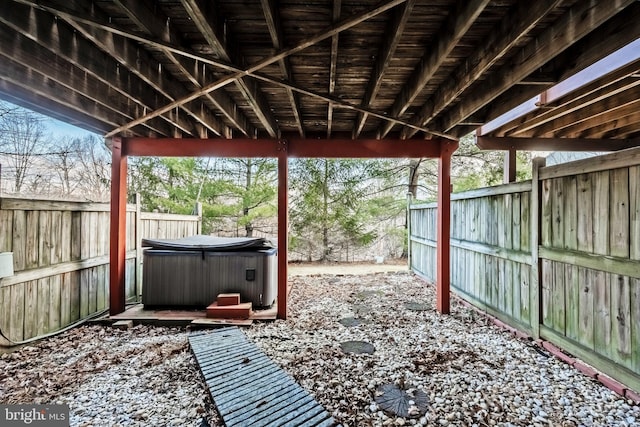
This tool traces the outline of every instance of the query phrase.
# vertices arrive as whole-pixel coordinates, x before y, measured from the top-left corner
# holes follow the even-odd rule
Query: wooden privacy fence
[[[14,275],[0,279],[0,331],[14,343],[50,333],[100,312],[108,308],[109,294],[109,204],[97,203],[0,198],[0,252],[13,252]],[[139,197],[137,203],[127,206],[127,232],[126,295],[127,301],[137,301],[141,291],[142,238],[178,238],[199,233],[201,229],[200,216],[180,215],[141,212]]]
[[[452,195],[451,248],[451,285],[454,292],[512,326],[553,343],[636,390],[640,390],[640,149],[631,149],[599,157],[548,167],[538,160],[534,161],[533,180],[477,190]],[[410,206],[410,248],[412,269],[430,280],[435,280],[436,204],[421,204]]]

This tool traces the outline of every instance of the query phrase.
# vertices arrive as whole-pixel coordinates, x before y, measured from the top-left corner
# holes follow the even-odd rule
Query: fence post
[[[411,236],[412,238],[411,231],[411,213],[412,193],[408,191],[407,196],[407,214],[406,212],[407,217],[406,221],[407,235],[407,248],[408,268],[410,272],[412,270],[411,247],[412,243]]]
[[[532,166],[532,177],[531,184],[532,186],[530,208],[531,221],[531,237],[530,242],[531,248],[531,275],[530,280],[531,324],[534,340],[539,338],[541,312],[541,271],[539,259],[541,204],[541,183],[539,177],[539,169],[545,166],[546,162],[545,158],[538,157],[533,159]]]
[[[143,254],[141,241],[142,239],[142,231],[141,208],[141,197],[140,193],[136,193],[135,198],[136,209],[135,212],[135,246],[136,250],[135,267],[135,295],[136,301],[140,301],[142,286],[142,266]]]

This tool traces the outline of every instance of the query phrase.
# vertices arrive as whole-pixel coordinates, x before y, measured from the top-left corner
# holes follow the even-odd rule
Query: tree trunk
[[[252,160],[247,158],[246,169],[246,174],[245,189],[247,193],[248,193],[252,183]],[[245,237],[253,237],[253,229],[254,231],[253,225],[249,220],[245,224]],[[248,217],[249,213],[248,201],[247,201],[245,196],[244,204],[243,209],[243,216]]]

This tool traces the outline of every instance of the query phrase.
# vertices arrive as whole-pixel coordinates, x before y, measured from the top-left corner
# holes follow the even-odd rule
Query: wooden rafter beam
[[[586,130],[581,130],[573,132],[569,131],[565,132],[565,138],[598,138],[605,139],[609,137],[613,134],[620,138],[625,138],[634,133],[640,128],[640,110],[631,112],[627,115],[623,115],[617,112],[616,117],[604,123],[593,126]]]
[[[640,97],[632,101],[630,97],[625,100],[620,99],[612,102],[616,103],[620,101],[625,101],[608,109],[606,101],[597,106],[590,107],[592,111],[579,115],[575,122],[559,129],[554,129],[552,132],[553,136],[564,137],[570,134],[580,134],[593,128],[613,121],[620,117],[628,116],[635,113],[640,110]],[[588,115],[590,116],[586,119],[581,119]]]
[[[201,0],[180,0],[183,6],[193,22],[215,53],[226,62],[242,64],[237,58],[233,58],[231,52],[229,52],[223,41],[219,38],[213,25],[217,21],[211,12],[216,6],[210,1],[204,2]],[[270,136],[277,137],[279,133],[279,127],[273,115],[266,99],[255,80],[245,77],[241,77],[235,80],[236,85],[247,101]]]
[[[124,126],[115,129],[106,136],[112,136],[117,134],[152,117],[160,115],[183,104],[222,87],[247,74],[253,74],[266,67],[284,58],[297,53],[326,39],[333,35],[346,30],[366,20],[374,17],[402,3],[407,0],[390,0],[378,5],[371,9],[355,15],[346,19],[335,25],[321,32],[302,41],[293,47],[285,49],[246,68],[235,72],[218,80],[187,96],[183,97],[141,117]],[[27,1],[32,4],[34,0],[18,0],[21,1]],[[67,12],[58,12],[64,15],[68,15]],[[206,63],[216,62],[209,59]],[[271,79],[274,83],[278,80]],[[228,68],[234,68],[232,65]],[[135,37],[139,39],[145,38]]]
[[[513,56],[513,59],[505,64],[465,97],[465,101],[459,103],[446,114],[439,122],[438,129],[445,131],[449,130],[484,106],[488,104],[517,83],[522,80],[603,23],[634,2],[634,0],[622,0],[615,2],[578,2],[564,15]]]
[[[53,100],[41,96],[28,89],[13,85],[8,81],[0,79],[0,98],[12,103],[34,111],[40,112],[63,122],[71,124],[91,132],[99,134],[104,134],[108,129],[106,124],[92,116],[58,104]],[[136,127],[130,132],[136,135],[145,134],[139,132]]]
[[[494,136],[500,136],[507,135],[511,136],[526,135],[531,132],[535,132],[536,128],[570,115],[577,113],[580,109],[586,109],[600,102],[605,102],[607,98],[619,96],[623,96],[625,92],[631,90],[640,85],[640,79],[630,78],[626,78],[615,81],[610,84],[603,84],[598,87],[594,84],[594,89],[583,96],[577,96],[568,102],[562,103],[556,107],[550,106],[546,107],[541,104],[542,109],[537,115],[532,113],[527,116],[528,120],[521,119],[522,125],[515,125],[504,127]]]
[[[173,100],[190,92],[184,86],[169,73],[165,71],[163,66],[145,50],[141,49],[129,39],[94,26],[84,24],[65,16],[61,18],[84,37],[106,52],[148,84],[157,92],[169,100]],[[220,123],[217,117],[204,105],[197,110],[193,110],[183,104],[179,106],[186,114],[203,125],[213,130],[218,129],[218,132],[222,132]],[[82,11],[85,16],[95,16],[99,11],[88,3],[75,0],[74,6],[75,10]],[[95,19],[102,20],[107,18],[98,15]],[[192,130],[191,135],[196,134]]]
[[[633,88],[628,89],[622,93],[607,97],[599,102],[577,110],[569,114],[562,116],[533,128],[530,132],[522,133],[521,136],[532,137],[538,137],[559,136],[569,129],[587,129],[607,121],[614,117],[622,111],[637,111],[638,106],[640,106],[640,85],[636,84]]]
[[[144,0],[115,0],[118,5],[137,26],[147,34],[176,46],[185,46],[184,40],[170,24],[170,19]],[[188,79],[192,86],[189,90],[201,88],[212,80],[213,76],[207,69],[200,69],[195,59],[178,54],[165,47],[162,51],[169,61],[178,69],[180,74]],[[233,100],[223,91],[219,91],[204,95],[233,125],[237,129],[246,136],[251,136],[256,132],[246,117],[241,112]],[[213,127],[209,126],[209,130],[217,135],[225,135],[225,125],[218,120]]]
[[[372,74],[369,79],[361,106],[367,109],[375,99],[382,83],[383,77],[389,66],[393,57],[410,16],[415,0],[409,0],[394,11],[392,20],[389,24],[383,43],[376,59]],[[353,139],[357,138],[361,133],[367,119],[368,114],[359,111],[353,130]]]
[[[245,157],[259,158],[264,157],[278,157],[282,149],[282,143],[286,143],[288,157],[329,158],[417,158],[426,157],[435,158],[439,157],[441,145],[452,142],[447,140],[435,139],[430,140],[366,139],[355,140],[335,138],[327,140],[292,138],[284,140],[270,139],[242,139],[234,138],[232,145],[226,139],[202,139],[186,138],[182,139],[166,138],[123,138],[123,154],[130,156],[167,156],[174,157],[178,156]]]
[[[507,151],[511,150],[524,151],[615,151],[640,146],[640,139],[595,139],[573,138],[525,138],[503,137],[476,136],[476,145],[483,150],[503,150]]]
[[[262,6],[274,49],[278,51],[284,49],[284,40],[283,31],[276,0],[261,0]],[[291,107],[291,109],[300,137],[305,137],[305,132],[303,126],[302,115],[299,97],[297,93],[290,88],[285,88],[287,93]],[[282,74],[287,81],[295,85],[291,66],[288,56],[278,61]]]
[[[526,132],[537,126],[600,100],[609,92],[618,93],[633,86],[634,82],[625,82],[621,80],[640,69],[640,40],[636,40],[623,48],[611,54],[565,80],[555,85],[511,111],[491,121],[480,128],[480,134],[486,135],[516,120],[517,133]],[[564,98],[568,98],[568,102],[553,105]],[[541,112],[539,108],[550,106],[554,107]]]
[[[329,70],[329,83],[328,92],[329,96],[333,96],[337,77],[337,63],[339,47],[339,32],[331,37],[331,46]],[[331,136],[333,120],[333,102],[328,102],[327,121],[327,139]],[[332,23],[334,24],[339,21],[341,12],[341,0],[333,0],[332,17]]]
[[[0,74],[3,80],[47,99],[83,114],[88,114],[112,126],[131,120],[127,115],[113,108],[107,108],[94,98],[90,98],[80,92],[73,89],[74,82],[82,85],[82,81],[73,75],[67,78],[64,84],[37,71],[12,61],[10,57],[0,55]],[[148,128],[144,133],[148,135],[149,131],[163,135],[172,135],[170,127],[164,122],[153,120],[142,125]],[[51,71],[51,66],[43,69]]]
[[[126,70],[119,68],[118,63],[98,49],[84,38],[78,36],[73,30],[50,14],[21,4],[14,4],[0,15],[0,21],[15,32],[23,35],[23,37],[33,41],[43,48],[70,63],[76,65],[89,79],[94,78],[109,86],[112,92],[116,92],[127,99],[134,110],[137,104],[142,111],[152,110],[160,105],[157,98],[143,81]],[[172,125],[186,133],[190,133],[194,127],[192,122],[170,111],[161,117]],[[34,32],[32,28],[55,28],[55,31],[41,32]],[[120,70],[115,74],[110,70]]]
[[[489,2],[489,0],[459,0],[443,24],[440,34],[432,44],[426,48],[425,54],[421,59],[407,82],[401,90],[390,110],[390,115],[396,117],[401,116],[411,104],[448,56]],[[380,128],[378,133],[380,138],[384,138],[394,125],[386,121]]]
[[[540,0],[531,3],[524,1],[517,2],[512,11],[505,16],[494,31],[487,36],[474,51],[452,74],[423,105],[411,123],[422,125],[426,125],[465,91],[484,74],[525,36],[552,10],[559,4],[562,0]],[[415,129],[404,129],[402,135],[408,138],[415,134]]]

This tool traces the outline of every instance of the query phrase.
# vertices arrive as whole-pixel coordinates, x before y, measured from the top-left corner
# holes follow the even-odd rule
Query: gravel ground
[[[470,310],[454,303],[451,316],[439,316],[433,309],[434,289],[408,272],[382,274],[292,277],[289,320],[254,324],[244,332],[304,386],[345,426],[392,425],[528,426],[533,425],[573,426],[640,426],[640,409],[567,365],[488,323]],[[140,425],[216,426],[222,425],[208,397],[188,347],[186,330],[176,328],[157,328],[140,326],[124,331],[98,326],[85,326],[0,356],[0,403],[69,403],[71,410],[71,425],[93,426]],[[412,394],[424,391],[429,400],[426,412],[409,418],[396,417],[382,411],[375,402],[378,388],[391,382]],[[339,343],[354,340],[368,341],[376,347],[374,354],[344,354]],[[359,318],[361,325],[353,327],[344,326],[338,321],[348,317]]]

